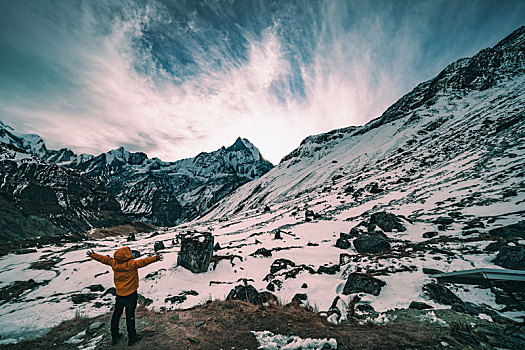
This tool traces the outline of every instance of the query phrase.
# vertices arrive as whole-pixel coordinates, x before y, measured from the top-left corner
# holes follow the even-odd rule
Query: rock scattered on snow
[[[501,247],[496,257],[493,261],[496,264],[502,267],[509,269],[521,270],[525,270],[525,246],[521,245],[510,245],[506,245]]]
[[[439,303],[447,305],[452,305],[458,303],[460,304],[464,302],[451,291],[446,287],[440,284],[435,283],[431,282],[424,285],[423,289],[429,296],[433,300]]]
[[[423,310],[428,309],[432,309],[433,307],[423,302],[412,301],[409,306],[409,309]]]
[[[211,233],[205,232],[207,233],[193,234],[182,237],[181,242],[181,248],[177,260],[177,265],[181,266],[195,273],[207,272],[208,268],[213,252],[213,247],[214,239]]]
[[[380,293],[382,287],[387,284],[383,281],[374,277],[363,274],[357,273],[353,273],[349,275],[342,292],[345,296],[353,293],[357,293],[361,292],[378,296]]]
[[[364,234],[359,236],[355,239],[353,243],[356,250],[360,253],[371,253],[375,254],[390,250],[391,248],[390,244],[386,238],[382,235],[378,234]]]
[[[94,284],[96,285],[92,285],[88,286],[88,289],[92,292],[102,292],[106,289],[100,284]]]

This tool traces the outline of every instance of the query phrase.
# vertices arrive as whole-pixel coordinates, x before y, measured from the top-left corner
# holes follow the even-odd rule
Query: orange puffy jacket
[[[153,256],[138,260],[133,259],[131,251],[128,247],[122,247],[115,252],[113,258],[95,253],[91,253],[90,257],[106,265],[111,266],[114,272],[114,281],[117,295],[122,296],[126,296],[131,294],[137,290],[139,285],[138,269],[157,261],[157,257]]]

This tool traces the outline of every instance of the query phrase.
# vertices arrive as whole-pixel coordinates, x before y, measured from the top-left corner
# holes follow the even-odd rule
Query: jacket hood
[[[133,258],[131,251],[129,248],[130,247],[123,247],[119,249],[114,253],[114,256],[116,263],[122,263],[127,261]]]

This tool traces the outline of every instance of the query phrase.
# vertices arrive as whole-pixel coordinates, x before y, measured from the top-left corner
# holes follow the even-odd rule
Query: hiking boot
[[[135,336],[131,337],[129,337],[128,342],[128,346],[130,346],[138,342],[142,339],[142,335],[136,334]]]
[[[121,339],[123,336],[123,334],[119,333],[117,336],[113,337],[112,338],[112,345],[114,345],[118,344]]]

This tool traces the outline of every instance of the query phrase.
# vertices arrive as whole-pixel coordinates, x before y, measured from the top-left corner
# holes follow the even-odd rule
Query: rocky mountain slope
[[[73,231],[85,231],[95,227],[116,225],[127,221],[116,201],[99,182],[76,171],[63,168],[51,163],[46,162],[14,146],[0,142],[0,206],[2,210],[0,216],[0,240],[4,241],[46,235],[51,235]]]
[[[238,138],[232,146],[208,153],[204,152],[195,157],[172,162],[165,162],[157,158],[149,159],[145,153],[139,152],[134,153],[121,148],[94,156],[85,154],[77,155],[67,148],[56,150],[48,150],[43,140],[38,135],[21,134],[4,124],[0,124],[0,141],[20,148],[45,161],[53,163],[65,168],[75,169],[103,183],[110,194],[114,196],[120,204],[121,210],[134,220],[145,220],[160,226],[173,226],[179,223],[196,218],[235,189],[252,180],[261,176],[274,166],[262,157],[257,148],[246,139]]]
[[[408,201],[416,203],[432,195],[443,195],[443,188],[436,192],[436,186],[415,191],[425,180],[436,179],[433,183],[453,184],[452,178],[479,179],[470,189],[485,193],[484,199],[489,192],[495,195],[502,190],[518,190],[522,184],[523,172],[518,165],[523,164],[522,154],[524,114],[525,27],[521,27],[494,47],[483,50],[473,57],[461,59],[445,68],[438,76],[419,85],[389,108],[378,118],[361,127],[350,127],[306,138],[299,147],[283,158],[280,164],[265,176],[238,190],[207,217],[215,218],[248,208],[254,209],[263,204],[284,203],[311,192],[322,190],[333,193],[346,186],[353,186],[352,201],[361,202],[370,192],[364,188],[376,181],[384,196],[389,190],[412,189]],[[352,206],[348,199],[342,207]]]
[[[525,145],[525,119],[523,115],[525,103],[524,45],[525,27],[521,27],[496,46],[448,66],[435,78],[420,85],[387,110],[381,117],[363,126],[346,128],[310,137],[265,175],[246,184],[218,203],[202,218],[177,227],[137,235],[137,240],[129,242],[123,237],[46,247],[20,257],[12,255],[0,258],[0,291],[9,297],[1,301],[0,322],[4,342],[17,341],[29,333],[34,336],[78,312],[92,317],[109,312],[113,303],[111,295],[112,275],[105,267],[85,258],[85,252],[95,247],[98,252],[110,255],[123,244],[144,254],[153,254],[155,246],[164,253],[164,260],[141,269],[140,293],[148,307],[157,310],[189,308],[212,299],[243,298],[253,301],[273,296],[285,305],[290,302],[310,308],[333,323],[392,324],[417,308],[413,322],[460,330],[471,348],[507,347],[521,349],[524,343],[519,335],[506,338],[505,345],[488,334],[474,334],[488,323],[508,324],[524,313],[525,295],[511,284],[484,286],[436,283],[432,274],[476,268],[505,268],[525,270]],[[181,240],[197,232],[212,232],[216,243],[208,272],[197,274],[177,265]],[[459,321],[444,315],[465,315]],[[46,313],[51,302],[55,314]]]

